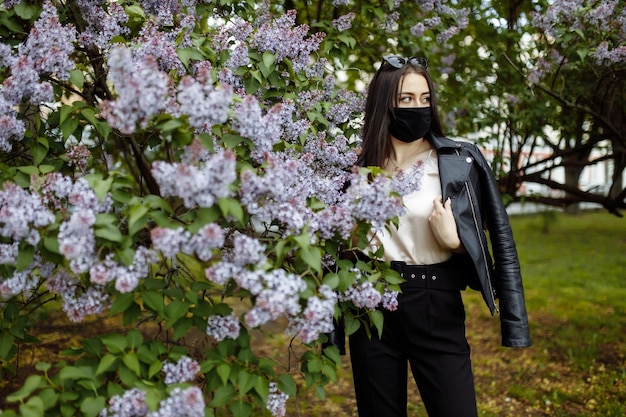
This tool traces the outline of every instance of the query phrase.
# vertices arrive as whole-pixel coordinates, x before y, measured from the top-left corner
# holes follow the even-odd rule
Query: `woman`
[[[425,58],[386,57],[370,83],[366,104],[360,165],[381,167],[390,172],[409,169],[421,164],[421,185],[418,190],[404,197],[407,215],[400,217],[397,230],[377,232],[373,239],[374,246],[383,245],[385,259],[404,279],[397,309],[392,312],[384,310],[384,324],[381,338],[375,331],[368,332],[362,327],[350,337],[350,349],[359,417],[407,417],[407,360],[429,417],[477,417],[477,411],[469,347],[465,334],[465,313],[460,291],[469,286],[480,291],[493,315],[499,311],[495,301],[498,297],[503,347],[526,347],[531,345],[518,257],[509,222],[493,174],[483,156],[475,145],[444,138],[438,115],[434,89]],[[492,260],[483,226],[488,227],[493,255]]]

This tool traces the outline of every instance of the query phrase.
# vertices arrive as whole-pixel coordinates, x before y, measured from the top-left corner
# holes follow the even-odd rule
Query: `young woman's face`
[[[426,79],[423,75],[415,73],[407,73],[400,81],[397,100],[397,107],[405,108],[428,107],[430,106],[430,91]]]

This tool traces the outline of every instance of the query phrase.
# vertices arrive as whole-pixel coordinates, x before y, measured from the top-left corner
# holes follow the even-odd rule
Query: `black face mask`
[[[395,108],[392,115],[389,126],[389,132],[396,138],[404,142],[412,142],[422,138],[430,130],[431,122],[431,111],[430,107],[423,107],[421,108]]]

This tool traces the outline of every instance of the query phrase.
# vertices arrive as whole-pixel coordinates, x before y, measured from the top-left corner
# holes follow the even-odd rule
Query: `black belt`
[[[456,267],[455,262],[447,261],[442,263],[426,265],[409,265],[404,262],[398,261],[391,261],[391,268],[400,273],[401,277],[407,280],[400,286],[425,288],[445,290],[463,290],[467,287],[466,273]]]

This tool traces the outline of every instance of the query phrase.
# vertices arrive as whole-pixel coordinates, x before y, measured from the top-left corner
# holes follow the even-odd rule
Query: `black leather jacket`
[[[501,325],[502,345],[509,347],[526,347],[531,345],[530,335],[519,261],[507,213],[503,205],[492,170],[478,148],[473,144],[440,137],[429,138],[437,151],[443,199],[451,198],[452,209],[457,225],[459,236],[467,253],[455,257],[458,261],[473,264],[474,268],[467,268],[472,272],[468,278],[468,285],[472,288],[480,291],[492,315],[499,311]],[[489,231],[492,256],[489,249],[485,228]],[[499,298],[499,308],[495,301]]]

